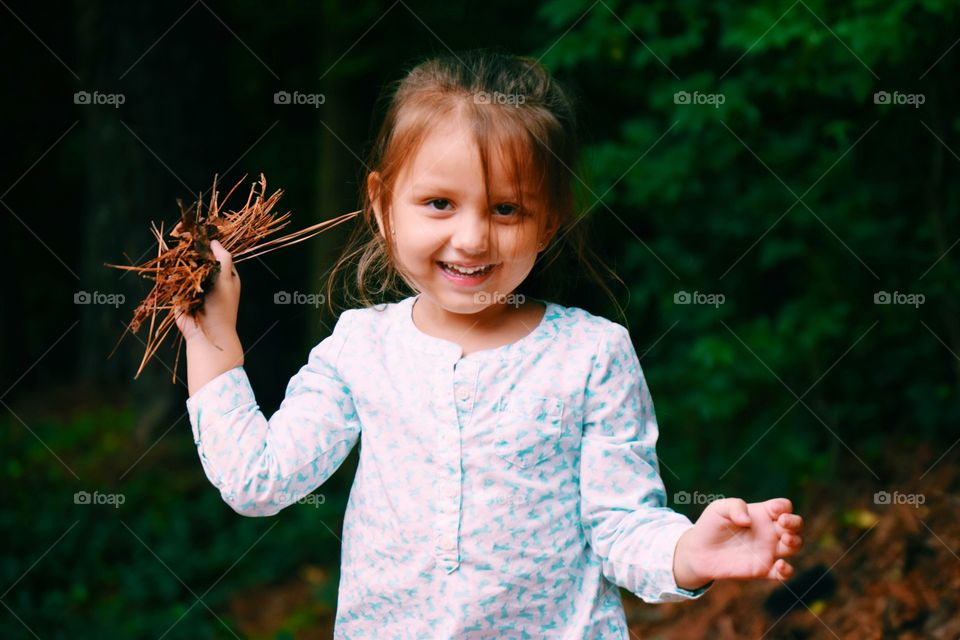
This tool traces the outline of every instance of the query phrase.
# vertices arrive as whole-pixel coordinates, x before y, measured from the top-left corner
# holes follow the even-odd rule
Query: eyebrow
[[[456,188],[441,184],[426,183],[422,184],[415,184],[410,188],[411,193],[430,192],[456,192]],[[515,194],[512,192],[491,192],[491,197],[496,199],[503,198],[512,198]],[[523,199],[528,200],[537,200],[539,199],[536,193],[529,191],[524,191],[522,195]]]

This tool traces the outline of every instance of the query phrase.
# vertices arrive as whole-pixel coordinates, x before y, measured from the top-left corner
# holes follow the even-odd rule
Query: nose
[[[480,256],[488,252],[490,241],[490,224],[488,219],[479,212],[465,212],[458,217],[454,231],[450,241],[452,247],[465,255]]]

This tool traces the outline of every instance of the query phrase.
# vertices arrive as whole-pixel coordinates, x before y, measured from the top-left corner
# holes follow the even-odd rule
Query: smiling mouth
[[[496,265],[491,264],[483,265],[479,265],[472,267],[466,267],[445,262],[438,261],[439,266],[448,273],[459,276],[481,276],[490,272]]]

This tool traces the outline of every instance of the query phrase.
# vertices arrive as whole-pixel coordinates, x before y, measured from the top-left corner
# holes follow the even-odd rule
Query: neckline
[[[454,342],[427,334],[417,327],[412,318],[413,307],[420,294],[403,299],[398,305],[399,327],[403,337],[412,345],[425,352],[447,356],[456,361],[466,359],[478,360],[490,358],[510,359],[525,354],[527,345],[548,338],[554,331],[558,308],[554,303],[536,298],[529,298],[543,304],[545,308],[544,313],[538,324],[527,334],[511,343],[480,350],[464,355],[462,347]]]

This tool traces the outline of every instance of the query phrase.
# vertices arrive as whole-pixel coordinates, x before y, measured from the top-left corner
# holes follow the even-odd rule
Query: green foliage
[[[314,595],[331,610],[335,607],[339,541],[334,533],[345,506],[342,493],[325,491],[322,505],[293,505],[271,519],[244,518],[232,512],[203,474],[189,430],[173,429],[133,467],[129,467],[152,443],[138,444],[133,436],[134,419],[131,410],[103,407],[62,420],[32,420],[30,426],[43,443],[9,418],[1,426],[10,437],[3,450],[12,459],[2,468],[5,482],[19,485],[0,514],[8,548],[0,565],[0,578],[11,588],[4,601],[40,638],[114,637],[158,637],[172,627],[166,638],[229,638],[233,636],[196,596],[234,629],[238,627],[228,613],[230,599],[238,593],[291,582],[304,564],[320,564],[334,569],[328,584]],[[124,496],[122,504],[75,504],[76,491]],[[65,465],[51,463],[51,451],[74,453],[63,457]],[[27,631],[10,619],[7,638]],[[29,523],[29,536],[19,533],[18,523]],[[299,611],[288,623],[294,625],[308,613]],[[25,473],[25,468],[43,473]]]
[[[593,133],[585,158],[595,195],[589,217],[605,253],[629,286],[631,330],[640,353],[657,344],[642,360],[661,424],[660,454],[675,475],[664,474],[669,487],[761,499],[779,491],[796,491],[812,479],[880,476],[885,446],[897,446],[892,433],[950,446],[958,413],[958,326],[956,309],[957,253],[945,253],[958,235],[958,203],[956,143],[958,94],[950,89],[960,63],[956,50],[943,56],[955,41],[960,7],[946,2],[784,2],[746,7],[721,3],[632,3],[553,0],[541,6],[541,19],[554,30],[543,62],[580,92],[584,121]],[[921,307],[873,304],[876,291],[925,294]],[[924,94],[922,107],[873,103],[877,91]],[[720,306],[674,304],[676,291],[724,294]],[[722,105],[676,103],[676,92],[723,95]]]
[[[933,0],[745,3],[548,0],[536,8],[522,3],[403,5],[320,3],[267,12],[252,2],[195,10],[140,6],[130,14],[95,3],[76,3],[77,31],[41,48],[26,28],[7,46],[23,76],[62,79],[32,85],[7,106],[14,129],[29,130],[27,113],[50,127],[11,156],[9,203],[44,240],[42,249],[12,216],[7,224],[25,240],[9,243],[10,262],[48,276],[12,291],[7,308],[46,310],[3,326],[12,337],[3,358],[18,395],[76,371],[71,348],[52,344],[65,328],[52,300],[67,301],[76,286],[46,250],[101,271],[103,236],[140,238],[144,220],[168,216],[165,197],[218,167],[236,172],[278,171],[292,210],[323,216],[333,201],[355,202],[361,148],[380,85],[398,78],[413,57],[499,43],[541,60],[577,92],[586,136],[581,190],[598,250],[626,282],[631,330],[656,405],[663,476],[669,489],[761,499],[783,494],[800,500],[809,485],[886,478],[888,461],[925,445],[939,453],[954,444],[960,413],[960,329],[957,296],[960,279],[960,96],[955,88],[960,65],[960,4]],[[137,434],[135,410],[107,406],[44,419],[11,399],[1,422],[4,455],[0,475],[9,487],[0,523],[8,551],[0,557],[5,637],[33,637],[14,615],[41,638],[160,638],[194,638],[233,637],[194,594],[236,630],[229,612],[236,597],[291,583],[306,564],[324,567],[328,576],[313,586],[316,601],[334,608],[340,543],[336,535],[352,473],[348,464],[323,489],[325,504],[291,506],[273,519],[245,519],[232,512],[205,478],[185,419],[167,434]],[[108,118],[102,111],[66,112],[70,92],[118,76],[142,54],[134,72],[123,81],[130,105]],[[243,317],[266,341],[251,355],[281,372],[302,361],[305,332],[264,330],[271,324],[252,314]],[[276,111],[269,95],[278,88],[329,93],[324,109]],[[258,277],[283,279],[309,272],[297,254],[278,255],[268,276],[251,268],[246,286],[255,297]],[[293,612],[275,637],[288,638],[316,625],[315,610]],[[76,491],[124,495],[124,505],[76,505]],[[881,291],[925,295],[920,306],[874,304]],[[582,289],[563,302],[614,317],[614,309],[590,307],[603,296]],[[924,95],[922,106],[874,103],[878,91]],[[46,51],[86,61],[78,84]],[[718,304],[677,304],[680,292],[724,296]],[[102,326],[82,334],[87,353],[90,334],[118,332],[115,315],[103,315]],[[25,26],[42,24],[42,9],[17,8]],[[712,98],[716,104],[677,102],[684,92]],[[56,146],[57,136],[80,117],[85,123]],[[67,222],[27,215],[54,211],[72,216]],[[140,248],[111,238],[111,250]],[[62,37],[59,30],[37,29],[44,39]]]

